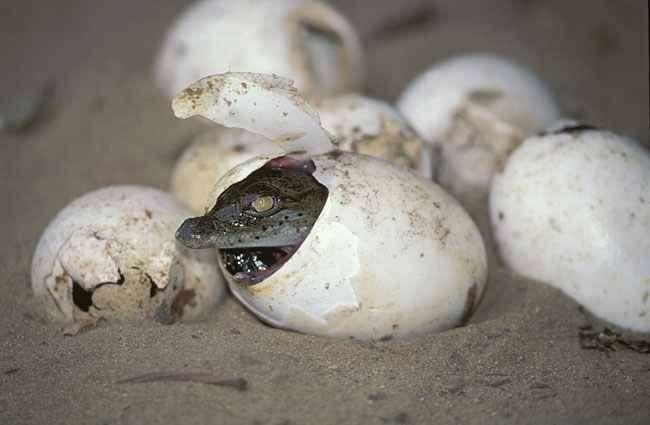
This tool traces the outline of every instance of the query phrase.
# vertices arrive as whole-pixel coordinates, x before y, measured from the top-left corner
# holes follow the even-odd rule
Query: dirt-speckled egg
[[[230,170],[217,184],[211,196],[210,209],[204,216],[187,219],[177,231],[177,239],[190,248],[212,248],[219,252],[221,268],[234,295],[261,319],[275,326],[313,334],[366,339],[398,337],[448,329],[463,323],[478,304],[485,286],[487,271],[485,250],[478,229],[460,205],[438,185],[405,168],[368,156],[334,149],[329,135],[320,124],[317,113],[295,92],[290,82],[275,76],[231,73],[202,79],[184,90],[172,103],[176,115],[183,118],[200,115],[223,125],[238,127],[260,134],[284,149],[285,155],[257,157]],[[224,97],[238,101],[223,102]]]
[[[527,139],[509,158],[503,171],[495,175],[490,198],[491,218],[500,253],[507,265],[518,273],[550,284],[560,289],[597,316],[623,328],[646,332],[650,332],[650,151],[636,141],[605,131],[582,125],[571,125]]]
[[[174,230],[189,212],[168,194],[156,189],[140,186],[111,186],[88,193],[75,200],[58,213],[45,230],[39,241],[33,257],[31,275],[34,294],[42,303],[49,318],[68,323],[90,323],[99,319],[120,320],[137,320],[149,318],[165,323],[197,317],[216,304],[224,293],[225,285],[217,269],[215,253],[191,251],[174,242]]]

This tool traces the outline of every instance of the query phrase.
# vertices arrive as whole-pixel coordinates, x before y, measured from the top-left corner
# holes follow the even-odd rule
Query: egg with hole
[[[493,55],[481,54],[470,54],[450,58],[435,64],[408,84],[397,102],[398,108],[423,139],[439,150],[440,160],[436,180],[471,210],[484,210],[492,176],[512,151],[525,138],[560,118],[560,109],[547,85],[532,71],[511,61]]]
[[[190,83],[207,75],[232,71],[249,71],[284,75],[294,79],[299,90],[307,95],[318,96],[355,90],[361,87],[364,77],[362,51],[358,36],[344,17],[323,1],[307,0],[203,0],[191,4],[174,23],[166,35],[155,64],[155,77],[164,93],[171,97]]]
[[[174,230],[189,212],[168,194],[156,189],[140,186],[111,186],[88,193],[73,201],[57,214],[45,230],[39,241],[33,257],[31,275],[33,292],[41,302],[48,317],[53,320],[70,324],[91,324],[100,319],[134,321],[148,318],[167,324],[180,319],[197,318],[214,306],[224,294],[225,284],[217,269],[216,254],[208,252],[190,251],[174,241]]]
[[[478,304],[485,287],[487,270],[484,246],[476,226],[459,204],[438,185],[403,167],[368,156],[335,149],[329,134],[322,128],[317,112],[299,96],[290,81],[268,75],[231,73],[204,78],[190,86],[174,99],[173,106],[176,115],[183,118],[199,115],[223,125],[243,128],[272,140],[285,151],[284,155],[253,158],[229,171],[217,184],[212,193],[210,210],[203,216],[187,219],[177,231],[176,238],[189,248],[217,250],[221,268],[234,295],[259,318],[274,326],[311,334],[368,339],[400,337],[444,330],[463,324]],[[221,101],[224,96],[238,100],[229,104]]]

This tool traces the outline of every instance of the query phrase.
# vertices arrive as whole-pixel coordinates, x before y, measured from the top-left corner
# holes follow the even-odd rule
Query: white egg
[[[158,55],[155,67],[156,78],[163,91],[170,97],[194,81],[207,75],[235,71],[270,73],[287,76],[295,80],[301,92],[312,95],[322,95],[359,89],[363,81],[363,63],[361,47],[358,37],[347,21],[326,3],[312,0],[203,0],[192,4],[177,20],[169,31]]]
[[[650,331],[650,152],[636,141],[606,131],[594,130],[584,126],[572,126],[528,139],[512,154],[503,171],[495,176],[490,197],[491,218],[500,253],[509,267],[521,274],[550,284],[560,289],[597,316],[623,328],[646,332]]]
[[[136,320],[151,318],[164,323],[198,317],[214,305],[224,293],[225,285],[216,267],[216,256],[209,252],[190,251],[175,242],[173,234],[177,226],[189,213],[169,195],[156,189],[139,186],[112,186],[88,193],[70,203],[50,223],[39,240],[32,262],[32,288],[36,296],[42,303],[49,318],[67,323],[96,321],[97,319]]]
[[[301,242],[290,247],[291,255],[272,264],[259,260],[265,253],[250,255],[242,260],[247,266],[251,260],[260,271],[276,270],[259,280],[257,271],[242,274],[229,269],[225,259],[232,251],[221,251],[221,265],[234,295],[261,319],[275,326],[313,334],[366,339],[397,337],[445,330],[463,323],[479,302],[486,282],[487,268],[484,246],[476,226],[458,203],[439,186],[402,167],[364,155],[334,150],[329,135],[320,125],[317,114],[296,93],[289,81],[273,76],[231,73],[209,77],[195,83],[174,99],[173,106],[176,115],[183,118],[200,115],[223,125],[241,127],[275,141],[289,156],[255,158],[232,169],[218,182],[211,196],[212,204],[224,201],[225,191],[246,184],[248,178],[271,164],[302,163],[320,187],[327,188],[326,199],[311,229]],[[257,234],[247,234],[241,211],[250,209],[258,199],[247,193],[244,200],[215,211],[215,217],[241,217],[231,222],[232,232],[221,232],[222,226],[209,216],[187,220],[176,235],[189,246],[197,248],[210,243],[211,237],[193,231],[204,225],[216,229],[216,237],[259,239]],[[251,251],[235,251],[237,256],[260,250],[253,243]],[[264,222],[253,220],[258,229]],[[259,209],[274,208],[273,203]],[[223,102],[224,97],[234,101]]]
[[[530,71],[520,66],[495,56],[478,54],[458,56],[434,65],[408,85],[398,100],[398,108],[423,139],[432,144],[440,151],[440,161],[437,173],[437,181],[470,209],[483,208],[493,173],[501,166],[511,151],[526,137],[550,124],[560,118],[560,110],[546,85]]]

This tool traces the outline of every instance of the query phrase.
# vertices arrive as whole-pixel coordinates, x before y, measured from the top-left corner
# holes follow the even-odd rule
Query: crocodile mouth
[[[240,248],[228,249],[223,249],[219,250],[223,266],[236,282],[242,285],[251,286],[259,283],[269,277],[283,266],[297,250],[301,243],[293,245],[274,247]]]

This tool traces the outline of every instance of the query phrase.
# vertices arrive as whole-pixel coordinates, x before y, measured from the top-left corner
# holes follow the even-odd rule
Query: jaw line
[[[224,270],[224,272],[229,274],[237,284],[248,286],[255,285],[261,283],[280,269],[288,262],[298,249],[301,243],[296,243],[298,244],[263,247],[239,248],[219,250]],[[253,255],[253,251],[265,251],[263,250],[273,251],[283,254],[263,270],[259,270],[251,272],[239,271],[233,274],[228,270],[224,256],[227,251],[232,251],[236,254],[241,253],[245,255]]]

